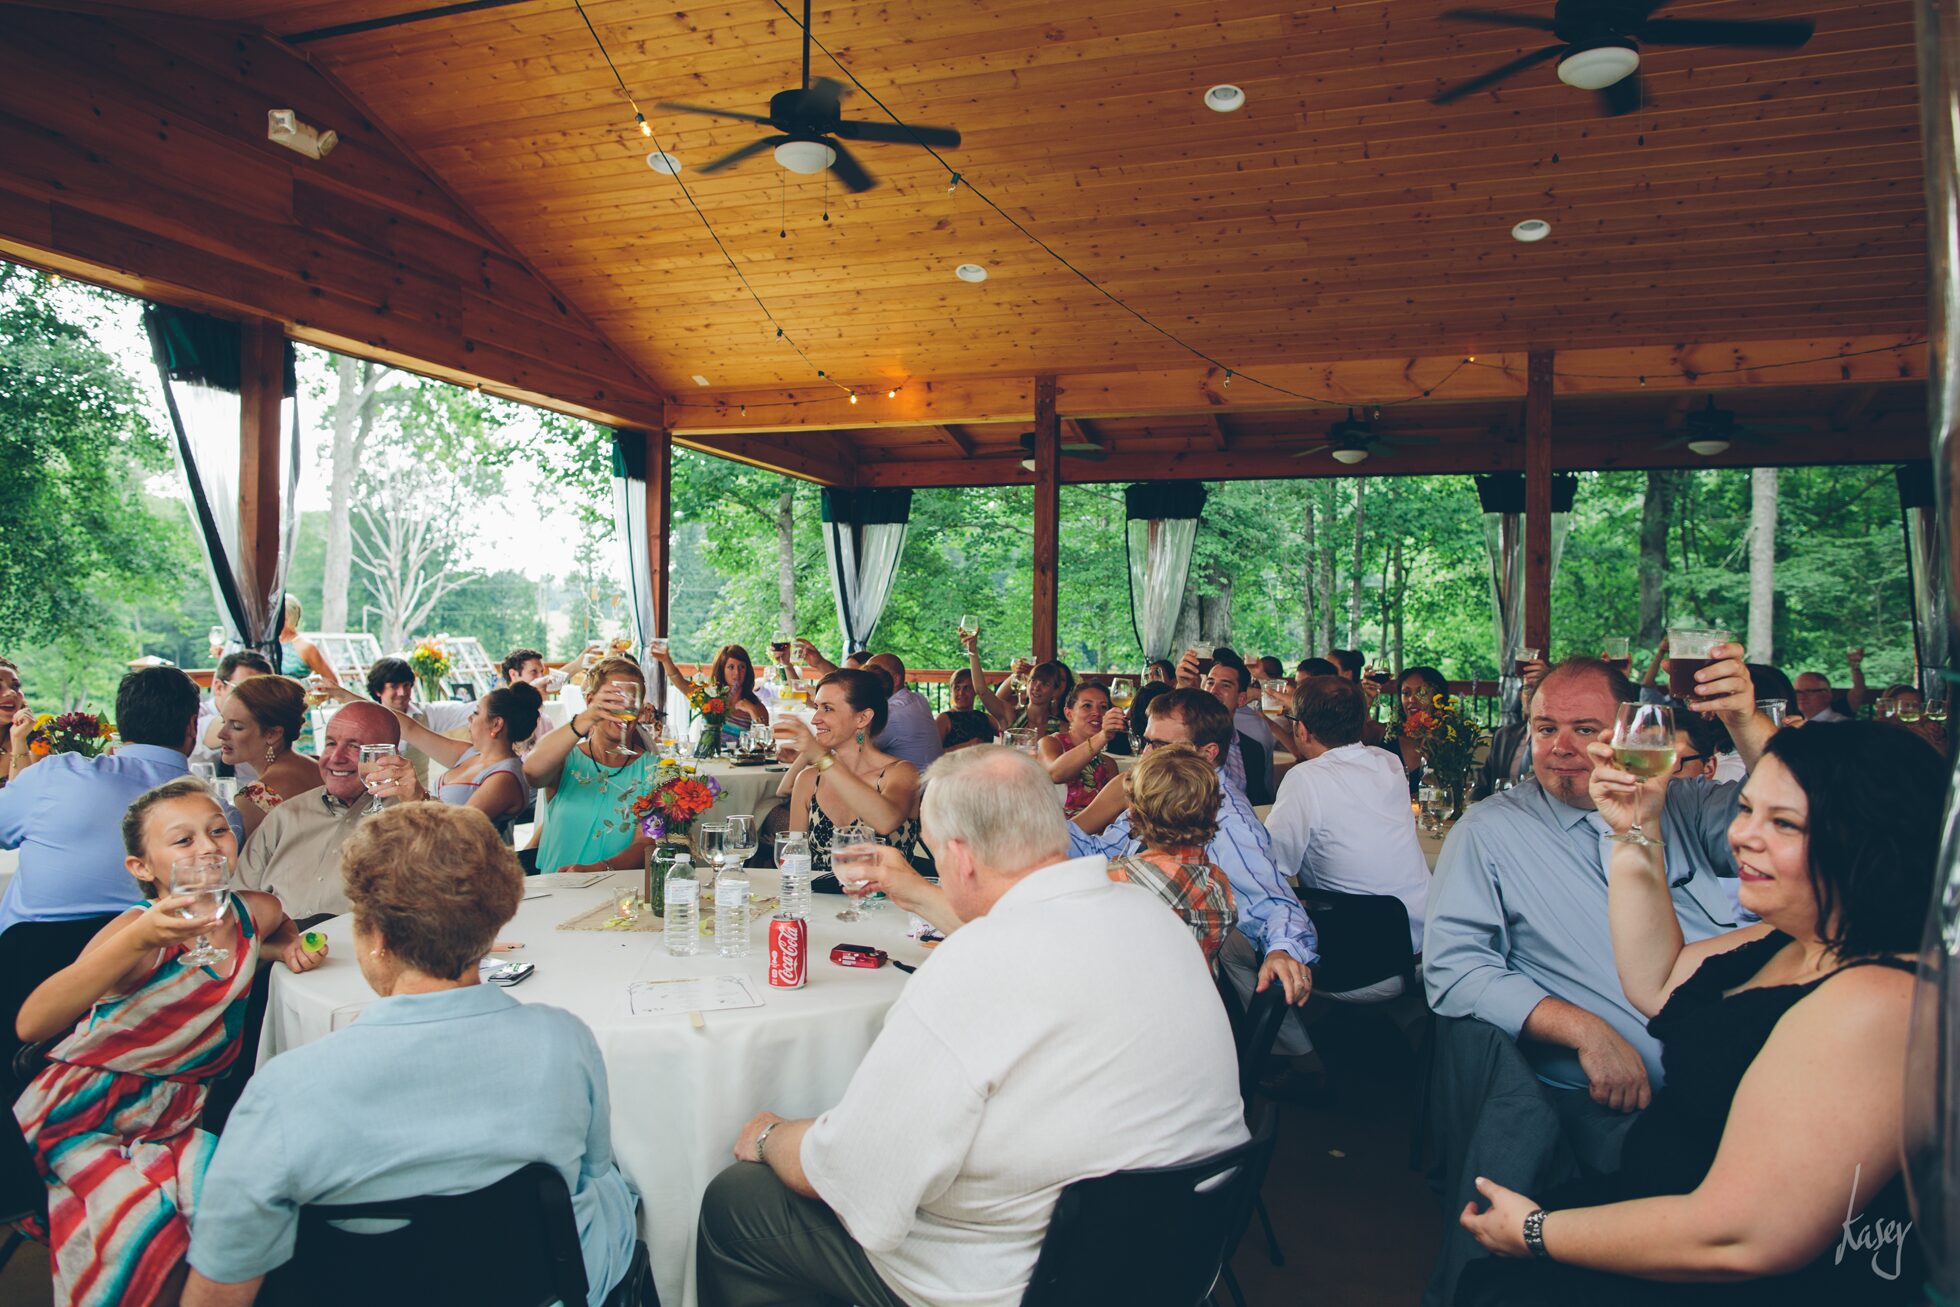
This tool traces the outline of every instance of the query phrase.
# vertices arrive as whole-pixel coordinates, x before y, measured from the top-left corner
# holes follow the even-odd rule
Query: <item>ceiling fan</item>
[[[1472,9],[1449,10],[1441,18],[1549,32],[1557,42],[1524,55],[1482,75],[1456,85],[1431,98],[1431,104],[1447,104],[1491,86],[1526,69],[1556,58],[1558,79],[1577,88],[1597,92],[1601,115],[1614,116],[1634,111],[1644,103],[1639,75],[1640,44],[1794,49],[1807,43],[1815,28],[1810,20],[1763,21],[1653,18],[1667,0],[1557,0],[1551,18],[1513,12]]]
[[[1294,458],[1306,457],[1329,450],[1335,460],[1348,465],[1360,464],[1374,453],[1389,457],[1398,446],[1440,443],[1437,437],[1407,434],[1391,436],[1378,432],[1373,421],[1357,418],[1351,407],[1346,418],[1336,422],[1326,431],[1326,442],[1295,452]]]
[[[1774,433],[1808,431],[1810,426],[1796,422],[1764,421],[1741,423],[1734,412],[1718,408],[1712,395],[1707,397],[1703,408],[1686,413],[1682,433],[1658,446],[1663,449],[1685,445],[1695,454],[1711,457],[1724,452],[1734,443],[1739,442],[1758,446],[1772,446],[1777,443]]]
[[[953,128],[846,120],[841,118],[842,85],[829,77],[810,78],[811,0],[804,0],[802,86],[772,95],[766,116],[677,102],[660,102],[658,108],[773,126],[777,132],[723,156],[699,170],[705,174],[718,172],[772,147],[777,163],[792,173],[811,174],[830,169],[850,192],[870,190],[877,182],[840,141],[845,140],[952,148],[961,145],[961,134]]]
[[[1106,447],[1086,440],[1073,442],[1064,440],[1059,445],[1060,453],[1069,457],[1089,461],[1103,461],[1110,453]],[[1025,432],[1020,435],[1019,443],[1024,452],[1021,465],[1024,470],[1033,471],[1036,432]]]

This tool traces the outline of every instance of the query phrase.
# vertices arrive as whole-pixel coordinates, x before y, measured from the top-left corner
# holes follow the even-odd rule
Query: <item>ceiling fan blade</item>
[[[1509,12],[1474,9],[1455,9],[1443,13],[1439,17],[1446,19],[1554,32],[1556,25],[1552,19]]]
[[[876,182],[857,160],[839,141],[828,142],[837,155],[830,168],[851,193],[861,193],[874,187]]]
[[[773,125],[772,120],[764,116],[725,110],[679,102],[663,102],[656,103],[656,108],[680,112],[724,118],[766,125]]]
[[[1773,447],[1780,443],[1775,436],[1749,427],[1736,427],[1727,434],[1729,439],[1761,447]]]
[[[1664,450],[1683,446],[1693,440],[1707,438],[1701,434],[1693,432],[1683,432],[1668,440],[1657,445],[1655,449]]]
[[[841,111],[842,84],[828,77],[818,77],[802,92],[798,111],[808,117],[820,120],[834,120]]]
[[[1804,45],[1814,33],[1815,24],[1807,20],[1771,21],[1737,21],[1694,19],[1651,19],[1639,27],[1631,34],[1642,43],[1662,45],[1698,45],[1779,48],[1795,48]]]
[[[908,144],[950,148],[961,145],[961,134],[954,128],[896,123],[892,124],[846,120],[837,124],[834,134],[847,139],[869,142]]]
[[[1430,103],[1438,105],[1447,104],[1493,85],[1519,72],[1557,57],[1567,47],[1554,44],[1526,54],[1480,76],[1454,86],[1431,98]]]
[[[1601,116],[1621,116],[1645,107],[1647,103],[1640,72],[1638,67],[1624,78],[1595,93]]]
[[[715,173],[784,142],[791,138],[780,136],[773,136],[759,139],[724,156],[702,167],[698,171],[703,174]]]
[[[1291,456],[1295,458],[1302,458],[1326,451],[1332,448],[1331,444],[1325,443],[1297,451]]]

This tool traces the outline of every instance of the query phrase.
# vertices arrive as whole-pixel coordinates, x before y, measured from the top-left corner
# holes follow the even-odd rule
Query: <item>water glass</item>
[[[744,864],[756,852],[758,845],[757,820],[752,814],[736,813],[724,819],[728,830],[727,850],[731,863]]]
[[[365,744],[360,747],[357,768],[360,777],[370,796],[367,812],[371,815],[384,811],[380,791],[384,788],[391,788],[394,784],[379,774],[379,765],[388,760],[400,756],[400,749],[398,744]]]
[[[222,853],[209,853],[173,861],[170,890],[171,895],[188,897],[193,901],[179,910],[178,915],[187,921],[199,922],[212,927],[223,920],[229,901],[226,885],[230,870],[229,860]],[[231,957],[230,949],[213,945],[202,931],[197,937],[196,946],[183,954],[180,960],[187,966],[204,966]]]
[[[1786,699],[1756,699],[1756,709],[1769,719],[1773,727],[1780,728],[1783,724],[1788,706]]]
[[[1016,728],[1008,730],[1005,734],[1004,741],[1007,747],[1031,755],[1036,754],[1039,735],[1038,731],[1030,728]]]
[[[1423,831],[1433,836],[1441,832],[1441,809],[1444,799],[1442,788],[1432,783],[1423,783],[1418,790],[1418,800],[1420,812],[1419,825]]]
[[[865,828],[854,825],[834,832],[831,843],[831,857],[832,871],[848,900],[848,908],[836,914],[839,921],[854,922],[864,920],[859,909],[869,889],[869,881],[855,874],[854,864],[861,863],[869,854],[869,846],[875,843],[875,837]]]
[[[719,871],[723,858],[730,852],[730,826],[726,818],[698,821],[694,831],[694,843],[697,855],[715,871]]]

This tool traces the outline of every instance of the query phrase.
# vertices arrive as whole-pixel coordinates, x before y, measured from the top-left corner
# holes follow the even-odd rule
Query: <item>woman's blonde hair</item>
[[[1206,845],[1216,836],[1222,795],[1217,768],[1188,744],[1173,744],[1154,747],[1146,752],[1128,775],[1127,793],[1133,835],[1151,849]]]
[[[305,689],[299,681],[284,676],[262,675],[249,678],[230,689],[228,700],[244,709],[265,733],[277,729],[283,730],[283,743],[289,749],[295,745],[305,721]]]
[[[479,962],[516,911],[523,894],[523,874],[513,851],[501,840],[490,820],[474,808],[425,801],[398,805],[363,820],[344,846],[341,865],[347,894],[358,924],[379,936],[385,948],[413,969],[437,979],[458,979]]]
[[[644,690],[646,683],[645,673],[639,664],[631,658],[619,656],[610,656],[602,659],[586,673],[582,683],[582,690],[588,698],[594,695],[610,681],[627,677],[640,684]]]

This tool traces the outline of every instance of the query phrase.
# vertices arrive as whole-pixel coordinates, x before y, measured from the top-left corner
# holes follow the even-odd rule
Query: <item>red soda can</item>
[[[806,985],[808,973],[808,923],[804,919],[780,912],[771,917],[767,932],[767,983],[774,987],[796,988]]]

